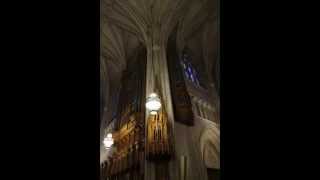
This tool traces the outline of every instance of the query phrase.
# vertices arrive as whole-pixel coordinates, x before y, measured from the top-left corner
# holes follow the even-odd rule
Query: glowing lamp
[[[112,136],[112,135],[113,134],[109,133],[108,132],[107,137],[105,137],[103,142],[106,149],[110,149],[114,142]]]
[[[146,107],[150,112],[151,115],[156,115],[158,111],[161,107],[161,104],[160,99],[156,93],[151,93],[147,98],[146,103]]]

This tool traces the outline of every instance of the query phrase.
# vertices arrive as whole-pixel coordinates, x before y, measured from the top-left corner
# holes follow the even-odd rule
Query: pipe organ
[[[147,152],[147,159],[150,160],[165,160],[170,158],[172,151],[172,147],[170,141],[170,128],[166,112],[165,113],[165,108],[162,108],[160,112],[156,115],[148,117],[147,136],[147,144],[146,148]]]
[[[117,148],[111,156],[108,161],[107,166],[105,169],[106,173],[106,179],[111,180],[143,180],[144,178],[145,136],[145,76],[146,54],[145,50],[140,50],[136,57],[128,61],[126,70],[123,73],[121,80],[121,85],[118,103],[117,114],[115,120],[116,124],[114,134],[113,132],[114,143],[113,148]]]
[[[169,70],[170,84],[172,96],[173,105],[174,113],[174,118],[176,122],[182,123],[186,125],[193,126],[194,124],[194,119],[192,109],[192,105],[190,96],[187,90],[187,89],[183,72],[181,63],[180,58],[176,50],[175,43],[169,43],[168,50],[167,49],[168,55],[168,66]]]
[[[172,129],[166,110],[165,103],[162,102],[163,105],[156,115],[148,115],[147,122],[145,117],[146,89],[146,49],[138,50],[135,57],[128,60],[126,69],[122,74],[118,102],[116,110],[114,133],[113,134],[115,151],[109,158],[102,174],[106,174],[104,179],[109,180],[144,180],[145,161],[156,164],[155,172],[160,180],[164,179],[168,180],[168,160],[174,156],[174,151]],[[194,126],[194,114],[192,108],[192,103],[183,69],[183,65],[173,43],[169,43],[167,57],[168,67],[172,100],[173,104],[174,120],[185,125],[190,126]],[[156,91],[162,92],[161,87],[157,87]],[[156,86],[160,85],[155,76]],[[160,99],[164,96],[160,94]]]

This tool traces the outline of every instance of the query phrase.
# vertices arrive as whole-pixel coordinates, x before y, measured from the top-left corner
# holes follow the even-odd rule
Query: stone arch
[[[202,132],[200,136],[200,143],[201,155],[204,165],[208,168],[216,169],[220,169],[220,131],[215,123],[208,121],[206,127]]]

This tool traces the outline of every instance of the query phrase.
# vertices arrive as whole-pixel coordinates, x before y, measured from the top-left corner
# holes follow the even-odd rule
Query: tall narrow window
[[[185,50],[182,55],[181,63],[184,71],[185,77],[187,80],[191,81],[194,85],[199,86],[200,86],[198,74],[196,70],[192,64],[191,61],[190,57]]]

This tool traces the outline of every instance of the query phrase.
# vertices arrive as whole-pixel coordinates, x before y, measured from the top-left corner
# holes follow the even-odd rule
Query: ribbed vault
[[[203,43],[201,47],[205,48],[194,50],[206,54],[205,62],[210,70],[212,64],[212,60],[216,54],[209,52],[212,46],[209,40],[213,40],[216,33],[213,26],[216,26],[217,12],[218,7],[217,0],[135,0],[101,0],[101,47],[103,56],[120,72],[125,68],[126,62],[134,49],[136,49],[140,42],[146,46],[151,44],[151,41],[157,42],[156,46],[160,44],[166,45],[169,36],[176,27],[177,29],[177,44],[178,50],[182,50],[187,45],[189,40],[195,32],[199,32],[199,29],[205,29],[200,31],[204,36],[197,39]]]

